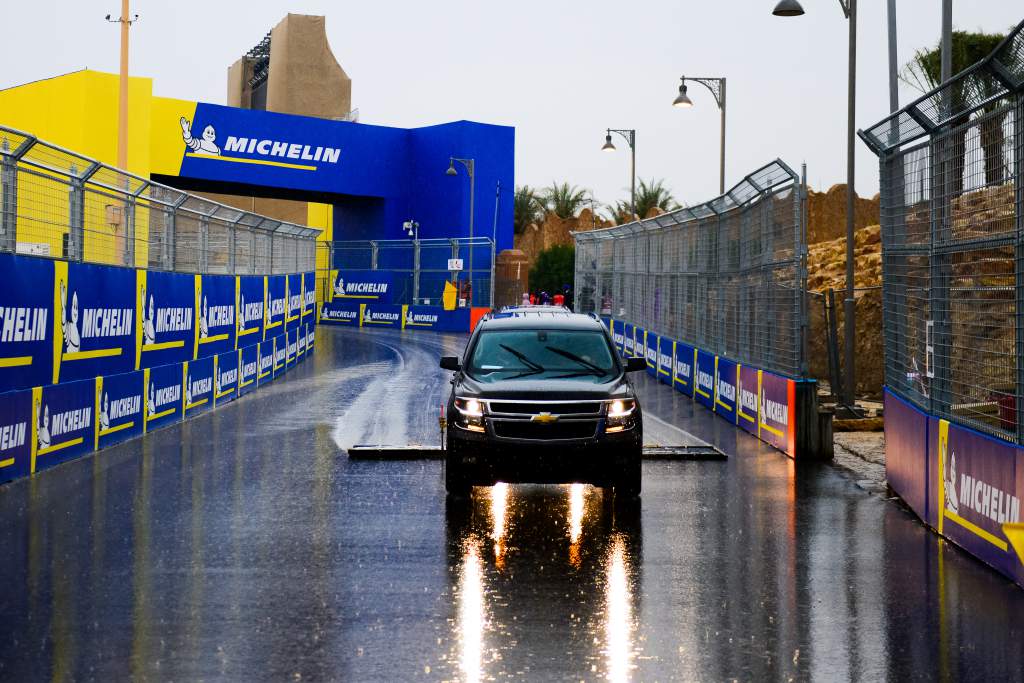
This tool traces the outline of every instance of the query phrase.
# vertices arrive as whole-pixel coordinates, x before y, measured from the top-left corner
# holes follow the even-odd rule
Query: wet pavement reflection
[[[867,493],[830,466],[800,466],[643,375],[637,379],[646,412],[661,422],[647,433],[673,439],[674,425],[730,454],[728,462],[644,463],[644,496],[637,506],[614,505],[598,488],[580,485],[477,487],[469,501],[446,503],[440,463],[348,461],[341,449],[356,442],[436,441],[438,405],[449,384],[436,358],[459,351],[465,339],[459,336],[320,329],[316,356],[279,381],[220,410],[0,489],[0,680],[553,680],[1024,680],[1024,592],[938,538],[892,501]]]

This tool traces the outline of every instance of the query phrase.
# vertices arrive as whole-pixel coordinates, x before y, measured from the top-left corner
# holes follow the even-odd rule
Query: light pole
[[[726,77],[694,77],[688,78],[682,75],[678,95],[672,105],[681,108],[691,108],[694,104],[687,95],[686,80],[702,84],[712,93],[720,110],[720,194],[724,194],[725,141],[726,137]]]
[[[635,145],[636,129],[607,129],[605,144],[601,148],[602,151],[612,152],[617,149],[612,142],[610,134],[615,133],[620,135],[626,140],[631,152],[631,221],[636,214],[635,193],[636,180],[635,163]]]
[[[403,230],[405,230],[409,237],[413,239],[414,251],[414,258],[413,303],[416,304],[419,298],[420,272],[420,249],[418,233],[419,225],[417,221],[411,219],[403,223]]]
[[[844,357],[845,363],[843,401],[849,409],[854,410],[855,398],[855,304],[854,281],[855,276],[854,249],[854,180],[856,55],[856,22],[857,0],[838,0],[848,22],[848,67],[847,166],[846,235],[846,297],[844,301]],[[773,15],[786,17],[803,15],[804,11],[798,0],[780,0],[773,11]]]
[[[465,159],[450,157],[450,165],[446,172],[447,175],[452,176],[459,175],[453,163],[458,162],[466,168],[470,181],[470,211],[469,236],[470,240],[469,253],[469,280],[470,290],[469,305],[473,306],[473,286],[472,282],[473,274],[473,253],[475,198],[475,159]]]

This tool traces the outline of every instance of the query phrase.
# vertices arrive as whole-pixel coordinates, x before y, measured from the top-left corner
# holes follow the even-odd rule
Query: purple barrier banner
[[[55,261],[53,265],[55,278],[53,287],[56,295],[54,321],[57,345],[54,351],[54,370],[52,378],[47,384],[127,372],[135,369],[136,321],[135,271],[125,268]]]
[[[239,373],[237,391],[239,396],[246,394],[255,389],[257,385],[257,369],[259,358],[259,350],[257,344],[253,344],[238,350],[238,359]]]
[[[220,275],[194,275],[194,282],[197,312],[197,332],[192,358],[196,358],[219,354],[236,348],[236,308],[240,298],[236,289],[237,282],[236,278]]]
[[[158,271],[148,272],[140,270],[136,274],[138,296],[138,318],[141,324],[141,335],[137,340],[135,369],[155,367],[192,359],[196,342],[195,317],[196,294],[195,289],[195,276],[183,274]]]
[[[4,285],[0,290],[0,389],[24,389],[51,383],[53,376],[52,368],[55,344],[53,337],[55,327],[59,324],[59,311],[54,324],[54,261],[0,254],[0,272],[4,272]]]
[[[928,415],[886,390],[884,397],[886,470],[886,478],[888,483],[922,520],[937,528],[937,520],[929,504]]]
[[[676,341],[674,356],[673,386],[686,395],[694,397],[696,352],[692,346]]]
[[[134,371],[95,378],[96,419],[93,449],[98,450],[141,434],[143,421],[143,397],[145,376],[143,371]]]
[[[758,437],[791,456],[795,456],[795,401],[796,391],[795,382],[768,372],[760,371],[759,422]]]
[[[237,276],[236,281],[236,290],[238,294],[237,311],[237,329],[236,334],[238,347],[244,347],[261,341],[263,336],[264,312],[264,276]]]
[[[666,337],[659,337],[657,359],[657,376],[660,381],[671,386],[673,382],[673,373],[674,351],[675,341]]]
[[[144,385],[147,389],[146,398],[144,402],[144,432],[176,422],[182,419],[184,403],[182,393],[184,370],[182,362],[145,369]]]
[[[273,338],[259,343],[258,348],[258,366],[257,381],[259,387],[273,380],[274,364],[274,343]]]
[[[715,404],[715,394],[716,356],[699,349],[697,351],[695,394],[694,398],[707,408],[714,410]]]
[[[624,357],[633,357],[635,355],[635,348],[636,344],[635,339],[635,330],[634,326],[628,323],[624,323],[624,340],[623,353]]]
[[[282,333],[285,329],[286,311],[286,275],[270,275],[265,277],[265,294],[264,299],[265,305],[264,340],[269,339]]]
[[[624,321],[612,319],[612,336],[614,344],[621,356],[624,352]]]
[[[929,444],[934,444],[931,471],[935,473],[934,500],[937,531],[1003,573],[1012,577],[1020,575],[1020,561],[1001,528],[1004,523],[1020,523],[1021,507],[1017,468],[1020,457],[1016,446],[930,416],[929,421]]]
[[[31,469],[33,428],[31,424],[33,389],[0,393],[0,483],[31,474]]]
[[[736,423],[737,369],[736,363],[724,357],[716,356],[715,361],[714,396],[715,412],[731,422]]]
[[[760,381],[761,377],[760,371],[755,368],[744,366],[739,366],[738,371],[736,410],[737,425],[746,431],[754,435],[758,435]]]
[[[33,390],[34,422],[33,442],[34,446],[31,468],[32,473],[75,458],[94,449],[94,434],[95,380],[81,380],[57,385],[37,387]]]
[[[301,274],[290,274],[285,277],[286,290],[285,303],[285,326],[287,330],[294,330],[300,325],[303,306],[303,294],[302,290],[303,282],[303,278]]]
[[[185,363],[183,368],[185,392],[184,405],[185,417],[189,417],[199,412],[213,407],[214,399],[214,368],[215,362],[214,357],[206,357]]]
[[[238,351],[233,351],[215,356],[214,373],[214,406],[226,403],[237,398],[238,370]]]

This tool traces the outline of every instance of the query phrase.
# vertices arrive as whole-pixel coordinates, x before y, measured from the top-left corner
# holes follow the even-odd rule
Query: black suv
[[[604,325],[596,317],[574,314],[561,307],[534,306],[505,309],[481,320],[468,342],[462,364],[457,357],[442,357],[440,367],[455,371],[447,411],[448,418],[445,481],[449,495],[465,496],[473,485],[490,485],[499,481],[546,483],[583,482],[614,488],[617,496],[635,498],[641,491],[642,416],[640,404],[626,373],[646,368],[643,358],[621,360]]]

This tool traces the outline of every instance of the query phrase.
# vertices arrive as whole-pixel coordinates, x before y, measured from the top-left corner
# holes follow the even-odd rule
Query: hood
[[[581,400],[602,400],[634,396],[630,383],[624,374],[607,382],[598,383],[582,382],[569,379],[541,379],[531,378],[511,379],[485,383],[478,382],[464,374],[460,381],[455,384],[456,395],[469,395],[486,399]]]

